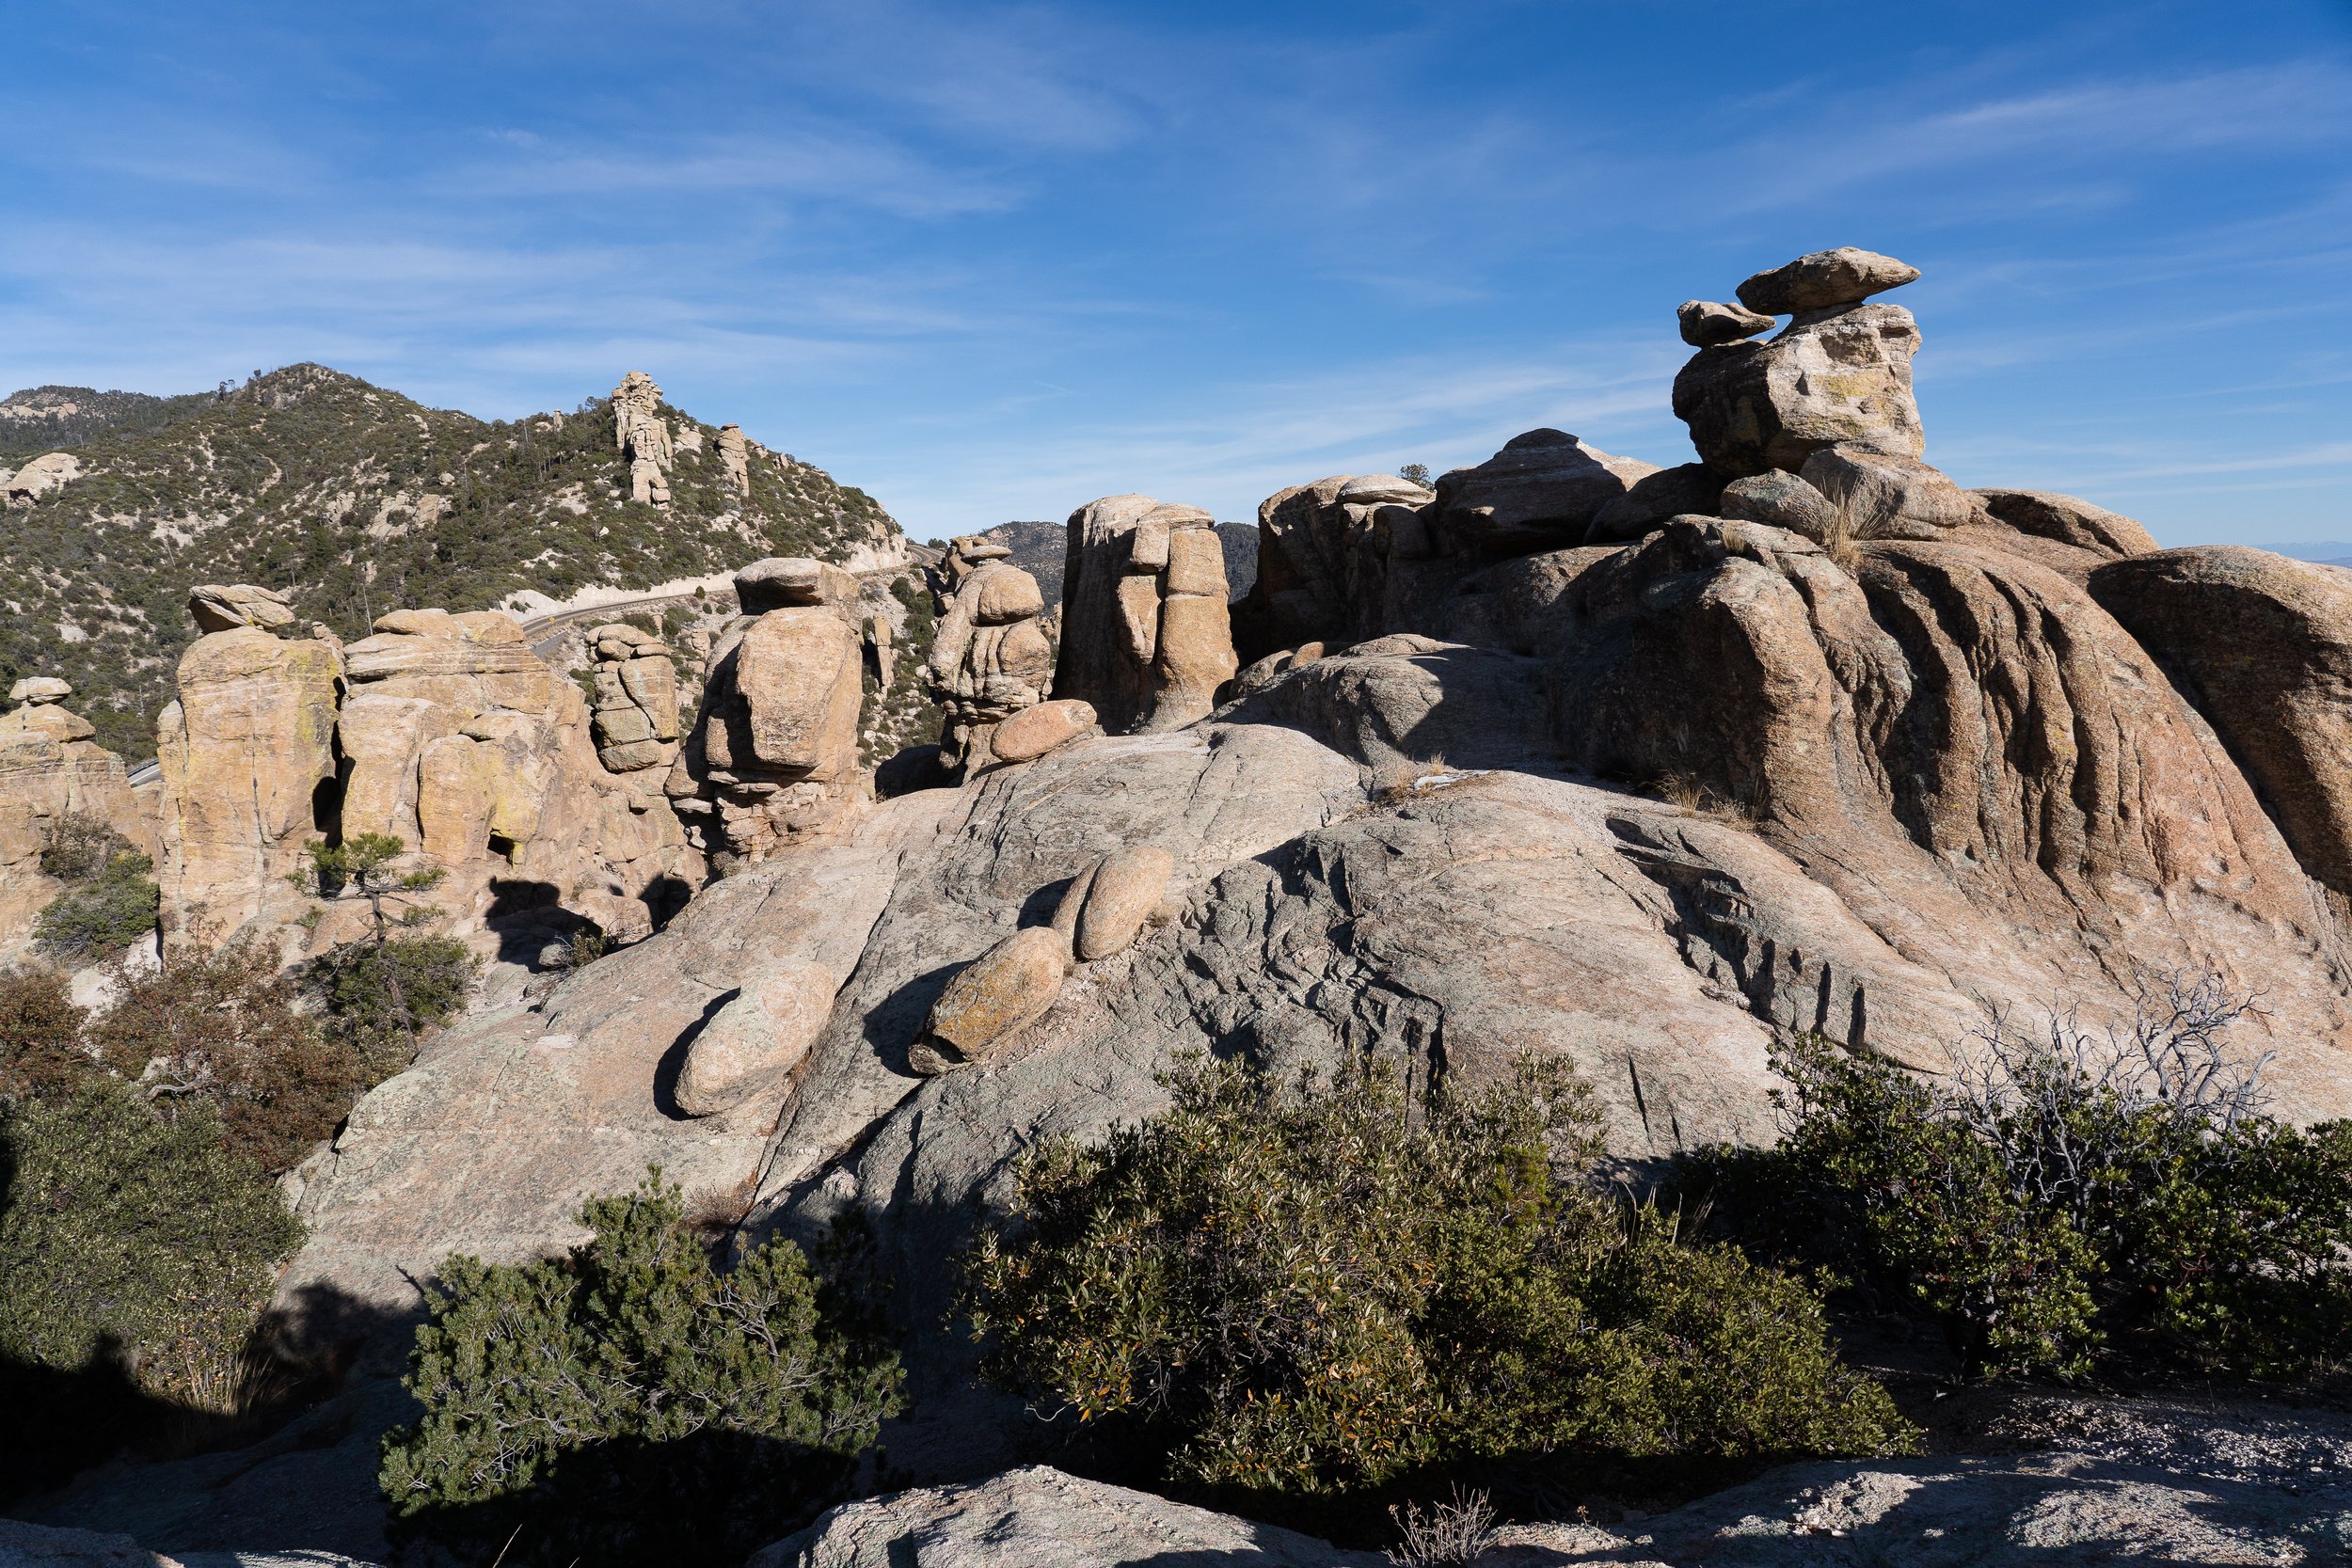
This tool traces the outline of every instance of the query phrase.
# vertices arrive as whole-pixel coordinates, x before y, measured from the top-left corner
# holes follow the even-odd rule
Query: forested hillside
[[[52,385],[20,390],[0,403],[0,465],[72,446],[106,433],[141,433],[160,430],[225,398],[229,389],[225,384],[218,391],[160,397],[140,393]]]
[[[562,599],[591,584],[638,587],[731,569],[766,555],[813,555],[839,562],[898,546],[898,527],[871,497],[785,454],[750,448],[745,492],[735,483],[716,445],[718,430],[665,404],[659,411],[677,439],[667,508],[632,500],[608,398],[593,396],[573,411],[503,422],[432,408],[322,366],[302,363],[217,393],[111,406],[73,388],[42,388],[87,409],[98,434],[40,447],[73,452],[81,476],[0,521],[0,688],[27,673],[63,676],[105,745],[134,758],[151,754],[153,716],[168,699],[175,659],[195,634],[183,599],[194,583],[247,581],[288,591],[298,614],[353,639],[383,611],[408,607],[488,608],[526,590]],[[45,399],[21,393],[12,403],[40,407]]]

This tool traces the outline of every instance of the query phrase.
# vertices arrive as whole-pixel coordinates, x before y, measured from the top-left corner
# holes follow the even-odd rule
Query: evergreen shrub
[[[840,1292],[823,1286],[797,1246],[771,1240],[722,1270],[688,1220],[680,1190],[653,1174],[632,1194],[590,1200],[580,1216],[595,1235],[565,1257],[516,1267],[452,1257],[430,1288],[429,1321],[419,1329],[406,1385],[425,1409],[421,1420],[386,1435],[379,1481],[405,1537],[485,1557],[503,1548],[508,1562],[631,1564],[735,1561],[839,1500],[858,1458],[900,1402],[898,1362]]]
[[[1995,1022],[1935,1081],[1808,1037],[1781,1053],[1783,1137],[1770,1152],[1713,1156],[1703,1175],[1751,1251],[1762,1259],[1837,1271],[1864,1296],[1938,1324],[1966,1369],[2084,1378],[2098,1373],[2312,1378],[2341,1369],[2352,1354],[2352,1122],[2296,1128],[2262,1112],[2261,1063],[2233,1057],[2221,1037],[2249,1006],[2210,978],[2151,992],[2131,1027],[2095,1034],[2057,1017],[2037,1036]]]
[[[1378,1066],[1280,1083],[1244,1066],[1193,1058],[1166,1078],[1170,1108],[1094,1146],[1055,1141],[1023,1162],[1009,1220],[985,1234],[969,1260],[967,1307],[988,1343],[983,1370],[1048,1419],[1097,1433],[1096,1458],[1162,1484],[1249,1494],[1361,1494],[1418,1469],[1526,1458],[1725,1459],[1899,1451],[1915,1438],[1879,1385],[1842,1367],[1828,1339],[1820,1305],[1804,1286],[1719,1245],[1690,1244],[1663,1213],[1602,1196],[1590,1180],[1600,1151],[1586,1093],[1559,1069],[1526,1063],[1509,1082],[1471,1090],[1441,1085],[1420,1102]]]

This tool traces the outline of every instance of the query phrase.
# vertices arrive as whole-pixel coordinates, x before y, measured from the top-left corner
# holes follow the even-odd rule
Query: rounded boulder
[[[837,987],[834,974],[823,965],[798,958],[786,960],[748,980],[737,996],[722,1006],[691,1043],[675,1090],[677,1106],[689,1116],[705,1117],[726,1111],[774,1086],[806,1057],[830,1018]]]
[[[1075,924],[1074,954],[1083,961],[1093,961],[1117,954],[1131,944],[1164,895],[1176,865],[1172,854],[1155,846],[1133,846],[1106,855],[1095,870]]]
[[[998,726],[991,739],[991,748],[997,760],[1008,762],[1030,761],[1085,734],[1096,724],[1097,715],[1091,705],[1082,700],[1066,699],[1044,702],[1015,714]]]

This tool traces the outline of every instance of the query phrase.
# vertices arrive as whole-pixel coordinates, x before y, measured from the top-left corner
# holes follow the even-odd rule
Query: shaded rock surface
[[[120,758],[91,741],[92,726],[62,705],[72,689],[61,680],[36,678],[18,682],[12,696],[21,705],[0,718],[0,962],[25,950],[37,916],[64,886],[42,873],[39,862],[53,830],[69,816],[90,816],[112,825],[152,859],[157,847],[152,821],[133,792]]]
[[[1681,339],[1694,347],[1711,346],[1749,339],[1773,328],[1777,322],[1772,314],[1760,313],[1737,304],[1692,300],[1677,308]]]
[[[1513,555],[1581,544],[1594,516],[1640,481],[1659,471],[1654,465],[1609,454],[1567,433],[1540,428],[1515,437],[1486,463],[1441,476],[1437,492],[1438,517],[1448,542],[1471,554]]]
[[[2340,894],[2352,894],[2352,578],[2340,571],[2243,546],[2212,546],[2135,556],[2098,568],[2090,577],[2090,594],[2151,652],[2217,732],[2308,871]]]

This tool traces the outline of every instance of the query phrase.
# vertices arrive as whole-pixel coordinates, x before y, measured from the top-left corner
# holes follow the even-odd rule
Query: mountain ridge
[[[629,589],[728,570],[766,555],[809,555],[850,565],[896,560],[904,548],[899,527],[872,497],[792,456],[746,441],[739,479],[719,449],[720,429],[662,402],[657,411],[676,438],[666,507],[633,499],[609,399],[506,422],[435,408],[322,365],[298,363],[234,388],[184,399],[84,406],[75,388],[39,388],[11,400],[30,420],[114,418],[69,446],[80,475],[8,514],[0,544],[0,685],[34,674],[66,678],[103,745],[135,758],[151,754],[154,716],[168,699],[176,657],[196,634],[183,600],[200,581],[251,581],[285,591],[299,616],[347,639],[365,635],[375,616],[399,609],[487,610],[529,594],[562,600],[593,584]]]

